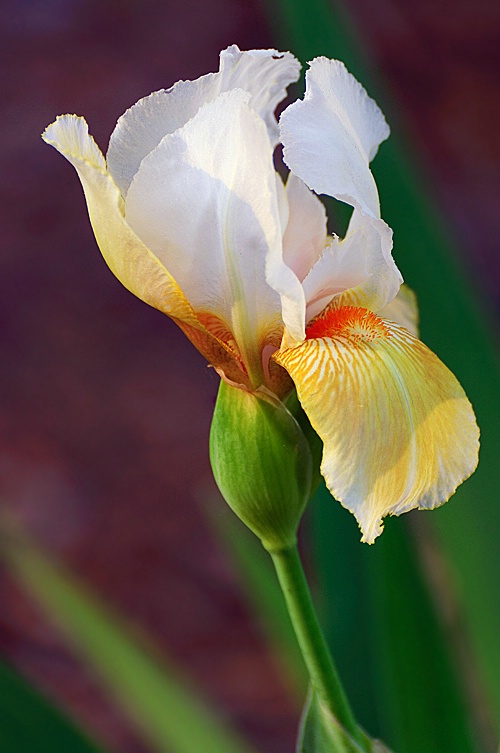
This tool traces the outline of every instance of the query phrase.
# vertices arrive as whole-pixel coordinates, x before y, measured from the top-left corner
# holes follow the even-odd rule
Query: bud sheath
[[[297,526],[310,496],[312,471],[312,459],[308,443],[298,423],[281,401],[265,393],[252,393],[233,387],[222,381],[220,387],[211,427],[210,442],[210,455],[213,472],[220,491],[234,512],[261,540],[266,549],[274,551],[289,547],[295,542]]]

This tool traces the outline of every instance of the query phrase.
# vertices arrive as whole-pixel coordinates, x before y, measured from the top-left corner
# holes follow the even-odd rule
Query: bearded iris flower
[[[61,115],[42,136],[71,162],[80,176],[97,242],[110,269],[132,293],[172,318],[227,383],[249,392],[266,392],[283,401],[295,386],[303,408],[324,446],[321,470],[331,493],[356,516],[365,541],[371,543],[382,530],[382,517],[418,508],[433,508],[445,502],[477,465],[478,433],[473,411],[459,383],[442,362],[415,336],[411,296],[400,292],[402,278],[392,258],[392,231],[381,218],[377,188],[369,165],[390,130],[378,106],[340,62],[316,57],[306,75],[306,96],[285,109],[278,125],[274,113],[289,84],[297,80],[301,66],[291,54],[267,50],[242,52],[235,45],[221,53],[220,71],[152,94],[138,102],[117,121],[105,160],[81,117]],[[354,210],[344,239],[327,234],[325,210],[317,194],[326,194],[349,205]],[[273,153],[280,140],[289,172],[285,185],[273,164]]]

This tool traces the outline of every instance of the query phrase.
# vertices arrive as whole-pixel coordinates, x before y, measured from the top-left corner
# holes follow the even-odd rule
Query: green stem
[[[321,702],[339,722],[348,734],[364,747],[364,740],[353,714],[320,626],[296,545],[277,551],[270,551],[300,648],[309,673],[312,686]]]

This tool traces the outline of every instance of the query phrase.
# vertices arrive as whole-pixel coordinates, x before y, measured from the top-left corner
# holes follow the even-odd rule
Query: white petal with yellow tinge
[[[131,184],[125,202],[126,221],[173,275],[194,309],[214,315],[224,322],[242,349],[249,351],[249,358],[260,359],[261,344],[268,332],[281,322],[281,303],[278,295],[266,282],[266,260],[269,255],[281,256],[281,238],[275,175],[269,138],[264,122],[249,106],[250,94],[238,89],[223,94],[201,108],[184,127],[166,136],[143,161]]]
[[[392,230],[381,220],[378,192],[369,164],[374,157],[381,142],[389,136],[389,128],[380,109],[357,80],[348,72],[343,63],[321,57],[313,60],[306,75],[306,90],[304,98],[291,104],[280,116],[280,130],[284,148],[283,157],[292,172],[317,194],[326,194],[351,205],[354,209],[345,239],[335,239],[309,273],[305,287],[309,318],[317,315],[333,296],[351,288],[351,295],[343,302],[376,310],[385,306],[395,297],[402,282],[402,277],[392,257]]]
[[[477,465],[479,433],[472,408],[458,381],[442,362],[421,342],[404,329],[361,308],[346,307],[329,313],[327,320],[317,320],[308,330],[308,338],[303,344],[275,354],[274,359],[288,371],[295,383],[299,399],[314,428],[324,443],[321,471],[331,492],[357,519],[366,542],[372,543],[382,530],[382,518],[389,514],[398,515],[414,508],[429,509],[444,503]]]

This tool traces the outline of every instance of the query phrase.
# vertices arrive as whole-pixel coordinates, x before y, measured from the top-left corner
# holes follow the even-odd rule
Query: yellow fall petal
[[[104,158],[94,140],[88,133],[88,128],[84,119],[73,115],[61,116],[44,131],[43,139],[58,150],[77,170],[84,190],[91,222],[99,247],[108,266],[124,286],[142,300],[169,315],[180,319],[196,326],[196,316],[175,281],[159,261],[136,235],[125,221],[123,214],[123,201],[119,191],[107,170]]]
[[[123,198],[106,168],[106,162],[96,143],[89,134],[87,124],[83,118],[72,115],[59,116],[45,131],[42,138],[59,151],[75,168],[80,178],[84,190],[91,222],[98,245],[106,262],[113,273],[127,289],[148,304],[173,318],[201,353],[230,381],[249,387],[250,382],[235,348],[208,330],[199,315],[193,309],[175,280],[158,259],[138,237],[127,223],[123,214]]]
[[[398,515],[414,508],[431,509],[445,502],[461,482],[473,472],[477,464],[479,434],[472,408],[458,381],[432,351],[402,327],[382,319],[366,309],[345,306],[315,320],[308,329],[306,341],[298,346],[278,352],[272,357],[287,370],[295,383],[299,399],[314,428],[325,445],[321,469],[329,490],[357,519],[365,542],[372,543],[382,530],[382,518],[388,514]]]

